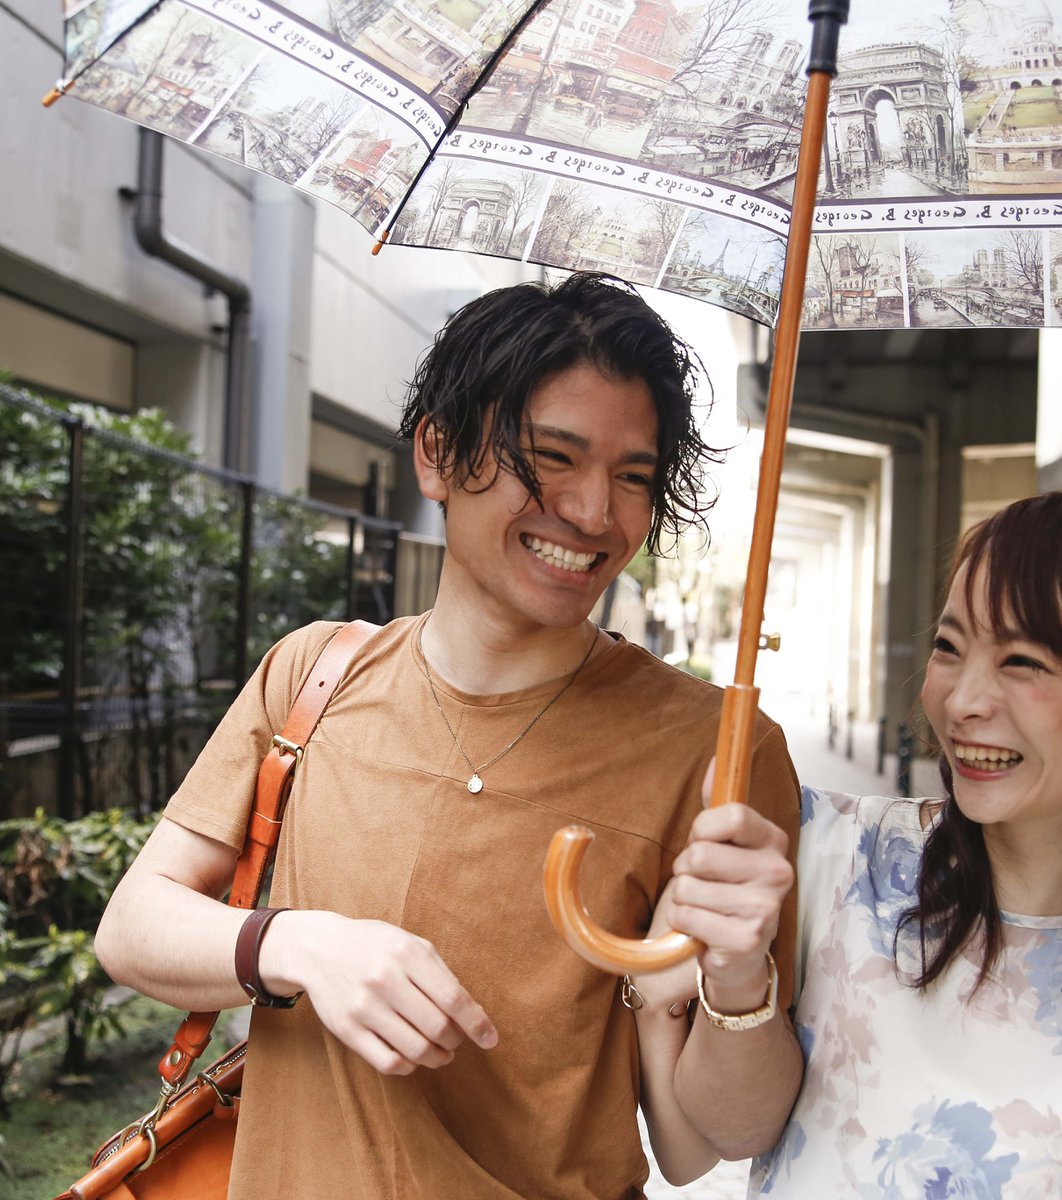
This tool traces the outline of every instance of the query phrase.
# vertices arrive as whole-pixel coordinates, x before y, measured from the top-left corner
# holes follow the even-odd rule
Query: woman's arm
[[[633,982],[644,1004],[636,1014],[643,1079],[643,1104],[654,1150],[666,1178],[681,1183],[710,1170],[719,1157],[737,1159],[768,1150],[778,1140],[799,1088],[803,1069],[802,1056],[786,1015],[778,1010],[772,1019],[750,1030],[717,1029],[697,1007],[691,1024],[668,1015],[668,1008],[696,994],[694,961]],[[729,805],[700,813],[654,915],[651,936],[671,927],[694,937],[708,947],[700,956],[706,999],[717,1014],[750,1014],[763,1006],[768,992],[767,951],[776,935],[783,902],[795,877],[787,856],[787,834],[747,805]],[[710,770],[704,796],[710,793]]]

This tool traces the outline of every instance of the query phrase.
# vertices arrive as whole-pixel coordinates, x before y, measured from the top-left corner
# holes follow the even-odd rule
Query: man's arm
[[[767,1150],[778,1140],[799,1088],[803,1067],[801,1053],[784,1011],[757,1028],[737,1032],[715,1028],[698,1008],[691,1026],[668,1015],[668,1007],[696,994],[695,963],[634,980],[644,1005],[636,1014],[643,1075],[643,1107],[661,1169],[672,1182],[685,1182],[709,1170],[718,1158],[737,1159]],[[691,935],[709,947],[700,957],[708,1002],[715,1011],[728,1014],[750,1013],[764,1004],[768,986],[766,953],[777,931],[783,901],[793,882],[793,871],[786,857],[787,834],[749,807],[733,805],[700,813],[655,914],[651,936],[671,927]],[[710,772],[704,795],[710,792]]]
[[[258,969],[268,991],[279,996],[302,990],[329,1031],[381,1072],[407,1075],[418,1066],[438,1067],[447,1063],[467,1035],[483,1048],[493,1047],[498,1037],[485,1011],[466,993],[429,942],[383,922],[354,920],[324,911],[283,912],[271,922],[262,943]],[[247,997],[235,979],[234,946],[246,914],[219,901],[232,879],[237,853],[229,847],[163,818],[113,895],[96,934],[96,953],[112,978],[177,1007],[203,1012],[247,1004]]]

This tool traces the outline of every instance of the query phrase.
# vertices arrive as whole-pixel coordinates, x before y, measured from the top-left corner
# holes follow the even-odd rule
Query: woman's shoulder
[[[883,795],[861,795],[837,792],[805,785],[802,789],[801,810],[801,827],[810,826],[809,834],[845,826],[861,829],[907,831],[920,834],[931,819],[939,802],[931,799],[902,797]]]

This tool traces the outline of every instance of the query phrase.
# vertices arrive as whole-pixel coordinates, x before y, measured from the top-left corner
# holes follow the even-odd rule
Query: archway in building
[[[457,236],[462,240],[471,239],[475,232],[479,219],[480,210],[478,203],[472,202],[463,211]]]
[[[1022,86],[1020,82],[1015,81],[1010,84],[1010,90],[1015,91],[1020,90]]]
[[[903,138],[899,116],[894,98],[888,91],[876,91],[867,96],[867,106],[874,118],[868,122],[867,131],[872,160],[884,163],[900,163],[903,157]]]

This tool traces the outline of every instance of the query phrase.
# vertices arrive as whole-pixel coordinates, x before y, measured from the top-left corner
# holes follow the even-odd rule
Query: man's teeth
[[[578,573],[584,573],[589,570],[598,556],[594,553],[583,553],[564,548],[536,537],[525,538],[523,543],[542,560],[550,565]]]
[[[968,764],[981,764],[1002,766],[1021,761],[1022,757],[1019,753],[1011,750],[994,747],[955,744],[955,750],[956,758]]]

